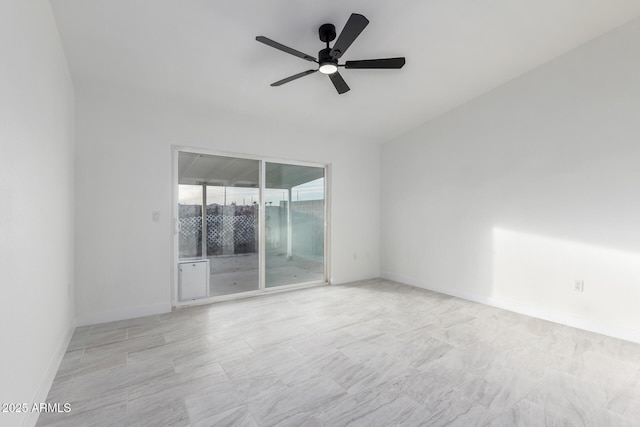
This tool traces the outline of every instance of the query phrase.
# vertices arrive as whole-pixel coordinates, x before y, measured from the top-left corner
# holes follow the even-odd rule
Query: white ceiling
[[[125,88],[204,104],[264,120],[308,126],[313,132],[334,131],[364,137],[376,142],[388,140],[630,20],[640,16],[640,0],[407,0],[400,2],[385,1],[239,0],[51,0],[73,79],[79,82]],[[273,82],[313,67],[313,64],[256,42],[255,36],[262,35],[314,56],[323,46],[317,35],[317,28],[325,22],[334,23],[339,33],[351,12],[362,13],[371,22],[341,60],[407,56],[407,65],[401,70],[341,70],[352,91],[339,96],[327,77],[317,73],[276,88],[268,86]]]

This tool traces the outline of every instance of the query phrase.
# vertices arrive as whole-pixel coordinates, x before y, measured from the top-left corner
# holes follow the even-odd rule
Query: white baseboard
[[[392,273],[384,272],[381,276],[386,279],[448,295],[510,311],[529,316],[600,334],[632,342],[640,343],[640,330],[605,324],[589,319],[571,316],[563,313],[547,311],[543,309],[518,302],[501,299],[485,295],[469,293],[455,288],[436,286],[415,279]]]
[[[46,400],[60,365],[63,359],[77,325],[75,318],[71,323],[65,337],[61,341],[58,347],[50,360],[48,367],[35,393],[32,403],[41,403],[46,402]],[[36,426],[40,412],[34,412],[28,411],[21,424],[24,427]]]
[[[130,307],[109,311],[96,312],[80,314],[77,319],[78,326],[84,326],[134,318],[163,313],[167,313],[171,311],[171,303],[167,302],[168,303],[160,303],[142,306]]]
[[[330,284],[335,285],[348,283],[367,280],[375,279],[381,277],[379,273],[377,272],[373,273],[360,275],[346,276],[342,276],[332,277],[330,280]]]

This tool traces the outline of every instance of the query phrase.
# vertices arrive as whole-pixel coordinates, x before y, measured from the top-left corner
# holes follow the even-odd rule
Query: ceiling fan
[[[272,83],[271,86],[279,86],[297,79],[320,71],[328,76],[339,94],[349,91],[349,87],[338,71],[339,66],[348,69],[401,69],[405,64],[405,57],[378,59],[347,61],[342,65],[337,62],[369,23],[366,17],[360,14],[352,13],[332,48],[328,44],[336,38],[335,26],[331,24],[324,24],[319,27],[319,37],[321,41],[326,43],[326,47],[318,52],[318,59],[312,56],[296,50],[263,36],[257,36],[256,40],[269,46],[311,62],[315,62],[319,65],[318,69],[311,69]]]

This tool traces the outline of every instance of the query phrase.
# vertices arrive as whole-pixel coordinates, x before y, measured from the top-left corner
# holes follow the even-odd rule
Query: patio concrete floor
[[[218,296],[250,291],[258,289],[259,272],[258,265],[258,254],[247,254],[209,257],[210,267],[210,296]],[[266,286],[270,287],[323,280],[323,264],[322,259],[314,260],[295,256],[288,261],[286,255],[273,252],[266,252]]]

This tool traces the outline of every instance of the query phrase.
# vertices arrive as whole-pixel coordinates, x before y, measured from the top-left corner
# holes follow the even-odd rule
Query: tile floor
[[[181,310],[166,314],[76,329],[47,400],[72,404],[69,414],[41,414],[38,426],[368,426],[413,425],[438,426],[640,426],[640,345],[634,344],[380,279],[339,286],[326,286]]]

